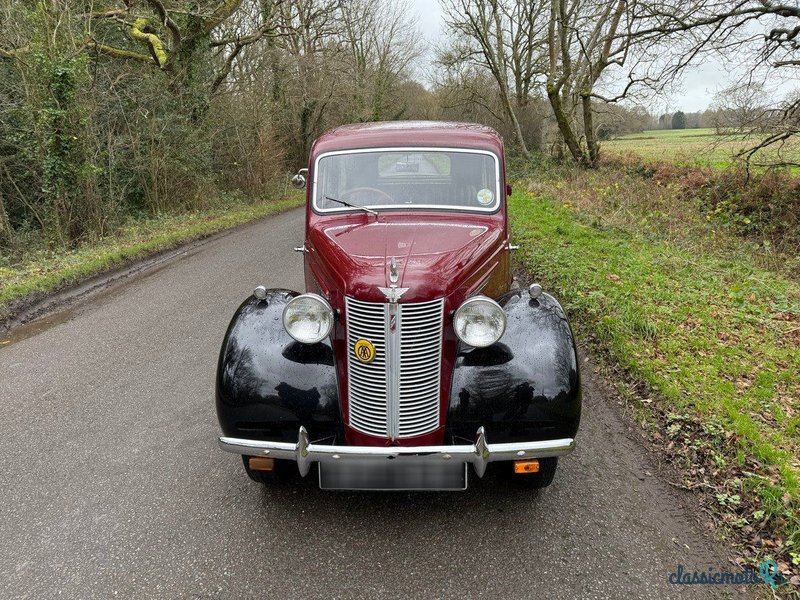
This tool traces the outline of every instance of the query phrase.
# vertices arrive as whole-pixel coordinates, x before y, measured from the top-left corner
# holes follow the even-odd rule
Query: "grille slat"
[[[438,370],[435,365],[425,364],[416,364],[414,365],[407,365],[401,378],[406,377],[416,377],[417,375],[426,373],[432,370]]]
[[[413,394],[409,392],[404,395],[404,406],[412,404],[422,400],[423,398],[427,398],[430,392],[430,389],[426,390],[423,390]]]
[[[365,385],[370,385],[374,384],[380,386],[383,384],[383,380],[379,378],[365,375],[361,374],[352,373],[353,378],[358,380],[361,383]]]
[[[417,426],[431,423],[436,421],[436,419],[432,417],[424,415],[416,414],[411,414],[401,413],[404,420],[407,426]]]
[[[367,409],[373,408],[382,410],[384,406],[385,400],[374,395],[368,394],[364,394],[360,395],[359,402],[356,407],[363,407]]]
[[[399,438],[421,435],[439,428],[442,327],[444,299],[423,303],[391,305],[397,316],[394,332],[389,330],[390,304],[363,302],[347,297],[346,302],[346,318],[348,333],[348,355],[350,426],[365,433],[384,437]],[[363,338],[371,341],[377,353],[372,363],[362,363],[355,359],[353,349],[356,341]]]
[[[424,409],[430,409],[430,406],[423,404],[415,404],[417,405],[403,407],[400,411],[401,414],[407,414],[411,415],[412,413],[418,416],[422,416],[420,411]],[[433,416],[429,411],[426,416],[433,419]]]

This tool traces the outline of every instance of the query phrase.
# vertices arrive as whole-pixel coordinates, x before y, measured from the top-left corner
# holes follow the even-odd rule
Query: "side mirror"
[[[302,189],[306,187],[306,176],[308,172],[308,168],[304,168],[299,170],[297,174],[292,177],[291,182],[293,186],[299,189]]]
[[[512,195],[513,191],[513,189],[511,185],[510,184],[506,184],[506,195],[508,196]]]

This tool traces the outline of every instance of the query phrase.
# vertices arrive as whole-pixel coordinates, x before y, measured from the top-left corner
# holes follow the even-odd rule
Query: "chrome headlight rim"
[[[465,300],[458,308],[454,314],[453,319],[453,328],[458,339],[467,345],[478,348],[489,347],[501,339],[505,332],[507,325],[507,317],[505,312],[501,306],[494,300],[484,295],[476,295]],[[461,337],[459,333],[458,321],[463,315],[463,311],[475,303],[486,303],[490,305],[497,311],[497,315],[500,317],[501,327],[498,334],[495,339],[487,343],[473,343],[475,340],[470,341]]]
[[[332,330],[334,321],[334,313],[332,308],[328,301],[323,297],[314,293],[304,293],[293,297],[288,301],[283,310],[282,315],[282,323],[285,331],[296,341],[300,343],[311,345],[321,342],[329,336]],[[330,318],[329,319],[328,325],[323,334],[316,338],[302,339],[295,335],[287,323],[287,315],[291,309],[293,304],[301,300],[305,300],[310,299],[320,304],[323,310],[328,312]]]

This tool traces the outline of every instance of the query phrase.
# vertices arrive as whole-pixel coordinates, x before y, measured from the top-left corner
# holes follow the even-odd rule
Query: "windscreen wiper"
[[[378,216],[378,212],[363,206],[358,205],[350,203],[346,201],[330,197],[331,196],[325,196],[325,199],[353,208],[363,210],[368,213]]]

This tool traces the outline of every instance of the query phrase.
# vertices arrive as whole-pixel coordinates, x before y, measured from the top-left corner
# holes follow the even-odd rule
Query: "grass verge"
[[[49,293],[64,286],[123,264],[218,232],[257,219],[301,205],[303,200],[299,194],[278,200],[271,200],[250,204],[236,204],[222,208],[134,221],[113,236],[92,244],[85,245],[76,250],[56,252],[39,252],[18,263],[0,267],[0,324],[9,318],[16,303],[37,295]]]
[[[551,194],[538,183],[515,193],[509,201],[515,241],[522,246],[518,257],[525,267],[560,299],[573,320],[578,335],[621,368],[640,403],[638,413],[645,416],[664,455],[681,469],[686,487],[705,491],[704,499],[727,529],[744,542],[743,552],[751,561],[773,556],[783,570],[797,574],[800,561],[799,475],[800,471],[800,284],[775,273],[757,267],[742,256],[701,255],[629,228],[608,225],[596,217],[557,200],[570,194]]]

